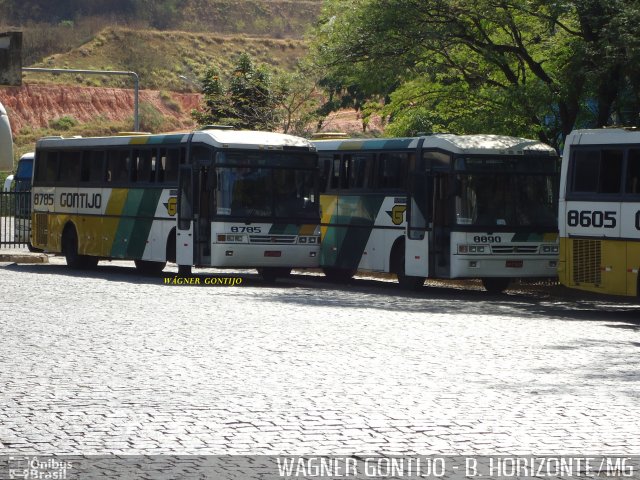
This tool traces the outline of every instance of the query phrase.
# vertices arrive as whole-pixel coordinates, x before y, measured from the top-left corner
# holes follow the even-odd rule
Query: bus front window
[[[315,189],[314,173],[311,170],[284,169],[280,170],[274,170],[274,190],[275,212],[275,217],[295,217],[312,218],[317,216],[318,207],[317,202],[317,196]]]
[[[233,168],[218,168],[217,195],[217,214],[221,215],[244,216],[272,216],[271,172],[267,168],[231,167]]]
[[[459,225],[506,226],[547,226],[552,227],[556,225],[557,192],[556,175],[534,174],[478,174],[470,173],[457,175],[456,220]]]
[[[310,170],[283,168],[257,168],[240,166],[217,168],[217,182],[216,211],[218,215],[225,215],[247,217],[316,218],[318,214],[318,197],[316,191],[314,171]]]

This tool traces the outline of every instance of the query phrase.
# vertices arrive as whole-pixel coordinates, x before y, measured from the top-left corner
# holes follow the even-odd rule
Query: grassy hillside
[[[0,0],[0,31],[18,29],[24,31],[23,46],[23,60],[25,65],[30,65],[50,55],[65,52],[86,42],[103,29],[115,25],[143,30],[181,31],[228,35],[261,36],[271,38],[293,38],[302,39],[318,17],[321,9],[322,0],[66,0],[62,2],[50,2],[43,0]]]
[[[180,91],[195,91],[198,87],[180,78],[181,75],[195,81],[207,66],[216,64],[222,72],[228,71],[240,53],[247,52],[259,62],[287,70],[292,69],[297,61],[306,54],[306,46],[302,40],[236,36],[226,36],[204,33],[190,33],[178,31],[157,31],[110,27],[105,29],[88,42],[65,53],[53,55],[34,65],[39,67],[134,71],[140,76],[141,88]],[[128,78],[87,75],[67,75],[53,76],[49,74],[27,73],[24,81],[31,83],[54,83],[77,84],[89,86],[111,86],[132,87]]]
[[[243,33],[250,35],[262,35],[277,38],[291,37],[301,38],[317,17],[320,11],[323,0],[185,0],[175,14],[170,28],[182,30],[226,33],[231,34]]]
[[[0,23],[23,27],[33,23],[56,25],[64,24],[69,25],[82,23],[90,18],[101,19],[108,24],[115,24],[157,29],[199,31],[222,33],[241,33],[249,35],[265,35],[273,37],[301,37],[320,12],[322,0],[61,0],[57,1],[45,0],[0,0],[0,9],[2,16]]]

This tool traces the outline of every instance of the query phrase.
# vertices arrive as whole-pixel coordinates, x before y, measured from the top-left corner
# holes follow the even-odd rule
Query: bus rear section
[[[562,284],[570,288],[611,295],[636,296],[640,294],[638,275],[640,268],[640,133],[634,129],[613,128],[609,129],[576,130],[567,137],[562,162],[560,199],[559,206],[560,250],[559,278]]]
[[[321,265],[327,274],[337,280],[349,279],[356,271],[395,273],[400,283],[408,287],[420,286],[427,278],[480,278],[488,291],[503,291],[512,278],[555,277],[558,252],[557,217],[558,158],[553,149],[536,141],[491,135],[461,136],[437,134],[425,138],[315,141],[321,158],[322,210],[322,232]]]

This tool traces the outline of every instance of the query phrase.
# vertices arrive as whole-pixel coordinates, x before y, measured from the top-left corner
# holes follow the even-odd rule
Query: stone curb
[[[48,255],[42,254],[0,254],[0,263],[16,263],[20,264],[39,263],[49,263]]]

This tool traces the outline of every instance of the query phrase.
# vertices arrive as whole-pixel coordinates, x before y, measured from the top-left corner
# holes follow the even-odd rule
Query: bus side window
[[[340,188],[341,163],[341,159],[340,155],[333,155],[333,166],[331,176],[331,180],[330,185],[331,189],[336,189]]]
[[[624,154],[624,150],[603,150],[602,153],[600,173],[601,177],[599,193],[620,193],[622,173],[622,167]]]
[[[178,171],[181,160],[181,149],[163,149],[160,150],[160,156],[158,168],[158,182],[165,183],[176,183],[178,179]]]
[[[321,194],[327,191],[327,189],[331,188],[330,180],[332,161],[331,157],[320,156],[319,163],[319,190]]]
[[[60,151],[59,161],[60,165],[57,179],[59,183],[66,184],[76,184],[80,181],[81,167],[81,151]]]
[[[35,168],[34,179],[34,183],[47,183],[47,176],[49,168],[49,162],[55,152],[39,151],[36,154]]]
[[[589,193],[587,192],[595,193],[597,190],[599,173],[600,159],[600,152],[596,150],[589,150],[585,151],[576,151],[573,156],[572,161],[573,170],[572,175],[572,192]]]
[[[148,149],[141,149],[139,150],[134,150],[133,157],[133,180],[142,183],[148,183],[153,182],[154,178],[153,177],[152,152]]]
[[[624,150],[604,149],[602,150],[579,150],[575,152],[572,159],[573,173],[573,192],[586,193],[615,194],[620,193],[621,188],[622,168],[624,154]]]
[[[631,194],[640,194],[640,150],[634,149],[630,149],[628,152],[626,179],[626,185],[625,192]]]
[[[129,169],[130,165],[129,150],[119,150],[109,150],[107,153],[107,182],[114,183],[128,183],[130,174]]]
[[[350,160],[350,169],[349,188],[361,189],[370,187],[372,183],[374,157],[373,154],[355,154]]]
[[[103,181],[105,173],[104,168],[104,160],[105,152],[101,150],[90,150],[83,152],[81,182],[98,183]]]
[[[406,188],[407,184],[406,180],[408,173],[409,156],[405,153],[380,154],[378,177],[378,188],[399,189]]]
[[[339,188],[344,189],[349,189],[349,179],[350,173],[352,166],[352,160],[351,155],[347,154],[343,155],[340,172],[340,184]]]
[[[47,155],[45,159],[45,166],[44,183],[54,184],[57,177],[58,169],[58,161],[59,159],[58,152],[47,152]]]
[[[160,183],[164,183],[165,179],[165,172],[167,161],[167,148],[162,148],[159,150],[159,154],[157,166],[157,181]]]

